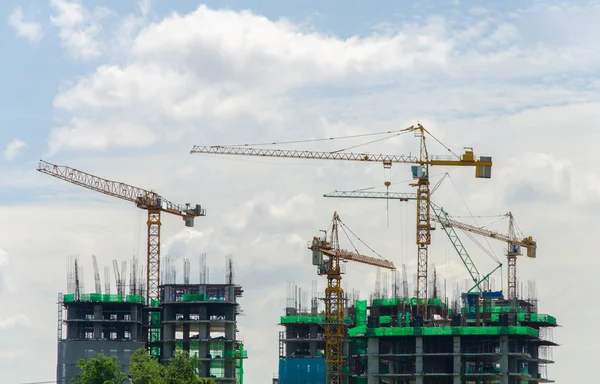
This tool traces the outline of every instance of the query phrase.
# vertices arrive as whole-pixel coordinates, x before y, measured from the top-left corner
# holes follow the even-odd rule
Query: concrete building
[[[146,342],[142,330],[142,316],[143,300],[141,296],[126,295],[82,294],[77,300],[74,294],[59,295],[59,311],[57,363],[57,383],[68,383],[72,378],[81,372],[76,363],[81,358],[90,358],[99,353],[109,356],[116,356],[124,371],[128,371],[130,356],[134,351],[145,346]],[[66,334],[62,333],[66,328]]]
[[[294,285],[292,294],[288,292],[288,304],[285,309],[285,315],[280,317],[280,324],[285,329],[279,333],[279,363],[278,380],[279,384],[320,384],[326,381],[325,347],[324,328],[325,317],[323,312],[319,310],[319,301],[314,291],[310,303],[310,308],[304,308],[298,297],[302,296]],[[354,327],[357,308],[353,305],[345,305],[345,323],[350,327]],[[343,346],[346,356],[350,351],[351,339],[348,337],[344,342]],[[345,303],[354,303],[348,297]],[[363,311],[366,319],[366,304]]]
[[[58,331],[57,382],[66,383],[81,372],[76,363],[80,358],[89,359],[99,353],[116,357],[123,371],[128,371],[131,355],[136,349],[147,348],[153,357],[165,365],[181,350],[198,357],[201,363],[198,368],[198,376],[203,377],[214,377],[217,382],[243,384],[244,361],[247,357],[247,352],[238,337],[237,317],[241,312],[238,300],[243,294],[242,287],[233,283],[233,264],[231,258],[227,258],[226,284],[208,284],[204,257],[201,257],[201,284],[189,284],[189,260],[184,260],[184,284],[176,284],[174,269],[167,257],[165,265],[163,279],[166,283],[159,286],[159,299],[146,303],[143,284],[139,278],[141,274],[133,261],[129,287],[125,287],[125,277],[119,274],[115,260],[114,267],[118,294],[109,294],[109,285],[105,286],[105,293],[79,294],[83,289],[80,268],[75,260],[68,273],[68,294],[59,294],[58,307]],[[96,279],[96,293],[101,288],[97,272]],[[125,295],[127,289],[136,294]],[[105,269],[105,275],[109,277],[109,271]]]
[[[483,304],[475,308],[463,307],[461,313],[454,313],[441,303],[432,303],[431,309],[437,313],[424,327],[416,326],[412,313],[412,300],[395,299],[373,299],[366,327],[349,330],[355,342],[350,365],[350,373],[356,383],[423,384],[515,384],[552,382],[547,375],[546,365],[552,363],[551,347],[556,346],[551,337],[551,329],[557,326],[555,317],[535,312],[535,304],[520,299],[516,306],[502,299],[483,299]]]
[[[243,360],[248,357],[242,343],[237,337],[237,316],[240,312],[239,305],[237,298],[242,296],[242,287],[234,284],[170,284],[161,286],[161,299],[162,349],[161,360],[166,363],[172,358],[177,351],[186,351],[193,355],[197,355],[201,361],[200,376],[205,377],[213,377],[219,382],[240,382],[243,376]]]

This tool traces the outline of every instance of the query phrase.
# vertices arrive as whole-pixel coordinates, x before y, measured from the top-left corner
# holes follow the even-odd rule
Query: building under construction
[[[516,384],[554,382],[548,377],[547,366],[552,363],[553,328],[557,326],[556,318],[539,312],[532,282],[527,297],[507,301],[500,292],[486,291],[482,293],[457,295],[453,300],[434,298],[428,299],[429,321],[423,321],[417,314],[417,299],[402,297],[402,290],[393,288],[388,292],[377,290],[368,301],[355,300],[346,311],[347,345],[344,349],[346,365],[343,383],[436,384]],[[280,333],[280,356],[278,380],[280,384],[315,384],[326,381],[323,332],[324,319],[313,306],[310,312],[289,304],[289,296],[284,315],[279,322],[286,329]]]
[[[144,296],[143,278],[135,260],[131,262],[130,283],[125,285],[126,265],[124,261],[120,272],[116,260],[113,264],[117,293],[110,294],[109,270],[105,269],[105,290],[102,294],[96,261],[94,257],[95,293],[84,293],[82,274],[77,259],[71,260],[68,276],[67,294],[59,294],[58,313],[58,335],[57,382],[67,382],[80,373],[77,363],[78,359],[94,357],[98,353],[116,357],[123,371],[128,371],[131,354],[137,349],[146,348],[161,362],[166,363],[177,353],[184,351],[197,356],[202,363],[197,370],[200,377],[213,377],[218,382],[243,384],[243,362],[248,356],[243,344],[237,337],[237,318],[241,310],[238,301],[243,292],[242,287],[234,283],[233,264],[231,258],[227,258],[226,281],[217,285],[209,283],[205,254],[200,257],[200,282],[194,284],[190,282],[190,260],[184,260],[183,284],[177,282],[175,271],[169,259],[165,259],[159,299],[146,304]]]

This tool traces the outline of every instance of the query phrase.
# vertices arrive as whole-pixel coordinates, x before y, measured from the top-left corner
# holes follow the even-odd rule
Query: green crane
[[[489,281],[489,277],[497,270],[503,266],[498,261],[498,265],[490,272],[482,277],[475,264],[471,258],[456,231],[455,227],[461,228],[461,224],[454,219],[441,207],[430,201],[431,210],[434,214],[433,221],[440,223],[467,270],[474,284],[468,291],[469,293],[475,290],[480,293],[483,291],[482,286],[482,282]],[[411,193],[389,192],[350,191],[349,191],[337,191],[324,194],[323,197],[334,198],[351,198],[374,199],[389,199],[402,201],[417,200],[416,194]]]

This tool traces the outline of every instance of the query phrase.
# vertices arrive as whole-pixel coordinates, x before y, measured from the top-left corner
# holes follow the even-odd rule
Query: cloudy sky
[[[198,254],[207,253],[211,282],[223,282],[226,254],[234,255],[237,279],[245,287],[239,329],[251,356],[246,364],[246,383],[268,382],[277,370],[279,319],[286,300],[286,282],[295,282],[309,292],[313,279],[324,285],[313,269],[305,243],[329,225],[333,211],[372,248],[398,265],[406,263],[410,276],[416,268],[414,237],[414,205],[395,202],[324,199],[321,194],[335,190],[378,187],[390,179],[395,191],[410,191],[410,166],[400,164],[385,172],[379,164],[189,155],[192,145],[257,143],[337,137],[401,129],[419,121],[457,154],[466,146],[475,148],[476,154],[494,157],[493,177],[489,180],[474,179],[472,169],[432,168],[433,182],[450,173],[433,197],[435,201],[466,221],[506,232],[508,223],[494,216],[512,211],[522,232],[539,240],[538,259],[519,259],[518,274],[521,281],[536,280],[541,312],[555,315],[562,326],[554,332],[556,364],[548,372],[558,383],[587,381],[595,364],[598,308],[593,302],[600,263],[593,257],[600,209],[600,173],[596,166],[600,129],[594,127],[600,114],[599,2],[506,1],[496,4],[468,1],[377,2],[377,6],[309,1],[177,1],[142,1],[8,0],[0,3],[2,48],[0,108],[0,376],[5,383],[51,381],[55,377],[57,294],[66,290],[66,257],[79,254],[84,267],[87,290],[93,287],[91,254],[97,255],[100,265],[144,255],[144,213],[127,203],[58,181],[35,171],[39,158],[157,191],[174,202],[201,204],[209,213],[190,230],[176,217],[164,217],[163,252],[181,264],[184,257],[192,260],[192,277],[198,276]],[[468,276],[442,231],[435,233],[430,258],[450,287]],[[368,266],[347,264],[346,285],[366,298],[374,290],[376,271]],[[418,152],[418,139],[404,135],[354,149],[379,153],[406,154]],[[278,145],[282,148],[338,150],[369,142],[370,138]],[[493,269],[496,263],[476,243],[466,242],[481,272]],[[503,261],[503,244],[478,240]],[[430,139],[430,153],[447,154],[444,148]],[[507,281],[497,274],[496,285]]]

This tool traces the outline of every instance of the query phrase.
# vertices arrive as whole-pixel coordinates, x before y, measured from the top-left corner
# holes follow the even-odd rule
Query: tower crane
[[[189,204],[181,205],[173,203],[153,191],[140,188],[123,183],[109,180],[66,166],[62,166],[39,160],[38,171],[73,184],[124,200],[132,202],[139,208],[147,211],[148,215],[147,224],[147,272],[146,276],[149,301],[159,299],[160,271],[160,239],[161,217],[162,212],[182,217],[187,227],[194,227],[194,218],[206,215],[206,211],[199,204],[193,207]]]
[[[532,236],[524,236],[521,232],[517,232],[513,214],[509,212],[503,215],[509,219],[509,227],[508,234],[503,234],[483,228],[459,222],[452,218],[448,217],[439,222],[444,226],[459,228],[459,229],[502,241],[507,243],[508,285],[508,300],[514,300],[517,298],[517,283],[516,260],[517,256],[522,255],[521,247],[525,248],[527,257],[532,258],[536,258],[537,248],[537,243]]]
[[[352,261],[393,270],[396,269],[393,263],[385,259],[372,257],[341,249],[339,245],[338,226],[344,225],[338,214],[334,212],[331,225],[331,233],[328,241],[326,230],[323,238],[316,237],[308,244],[308,248],[312,250],[312,263],[317,266],[318,275],[327,275],[328,284],[325,293],[325,315],[324,334],[326,345],[326,360],[327,383],[341,384],[344,364],[343,345],[343,340],[345,333],[343,298],[343,290],[341,285],[342,273],[340,261]]]
[[[451,235],[454,231],[451,229],[456,228],[490,238],[496,239],[507,243],[508,285],[507,297],[510,300],[516,299],[517,278],[516,265],[516,260],[517,256],[522,255],[521,247],[525,248],[527,257],[532,258],[536,258],[537,248],[537,242],[530,236],[525,236],[521,233],[517,231],[516,226],[512,212],[508,212],[504,216],[509,218],[509,227],[508,234],[502,234],[483,228],[460,222],[453,218],[442,208],[437,206],[432,202],[430,203],[435,215],[433,221],[440,223],[450,238],[460,255],[464,249],[458,238],[455,234]],[[403,201],[416,200],[415,194],[394,192],[338,191],[325,194],[324,197],[350,198],[391,199],[395,199]],[[473,271],[474,265],[461,256],[472,277],[474,276]]]
[[[416,241],[418,248],[417,279],[417,313],[425,319],[427,318],[428,258],[428,247],[431,241],[430,191],[429,166],[466,166],[475,167],[475,178],[491,178],[492,157],[486,157],[476,158],[472,148],[464,148],[465,152],[460,156],[453,153],[446,147],[452,154],[451,156],[429,156],[426,144],[426,134],[439,142],[431,133],[420,124],[400,130],[396,131],[397,135],[410,132],[420,139],[420,147],[419,156],[407,155],[392,155],[345,152],[340,151],[328,152],[297,150],[261,149],[244,146],[194,146],[189,153],[194,154],[212,154],[309,159],[359,161],[357,162],[381,162],[386,170],[396,163],[415,164],[411,167],[413,179],[417,180],[413,185],[417,190],[417,200]]]
[[[469,290],[469,292],[476,290],[480,292],[484,291],[482,285],[485,281],[489,281],[489,277],[503,265],[500,263],[490,272],[485,275],[481,274],[470,256],[460,238],[454,229],[455,227],[460,228],[463,224],[455,220],[441,207],[430,201],[431,207],[434,214],[432,220],[442,224],[442,227],[450,240],[466,268],[474,284]],[[335,191],[333,192],[324,194],[323,197],[332,198],[351,198],[374,199],[388,199],[397,200],[404,202],[411,200],[416,200],[416,194],[411,193],[389,192],[359,191]],[[451,221],[456,225],[447,225]]]

